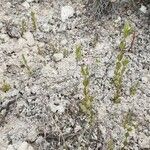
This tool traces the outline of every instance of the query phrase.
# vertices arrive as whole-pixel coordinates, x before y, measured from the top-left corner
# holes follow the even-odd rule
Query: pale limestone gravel
[[[141,5],[139,11],[135,13],[131,11],[131,15],[116,16],[116,19],[108,20],[103,17],[100,21],[92,19],[86,12],[85,6],[80,0],[76,1],[66,0],[59,1],[53,0],[46,0],[42,1],[38,0],[14,1],[5,0],[0,2],[0,88],[3,83],[4,78],[10,84],[11,88],[6,94],[0,90],[0,109],[8,105],[10,101],[15,101],[10,106],[4,121],[0,125],[0,150],[45,150],[62,149],[62,138],[61,134],[63,134],[67,144],[70,149],[78,149],[87,146],[94,150],[96,147],[103,150],[107,149],[106,146],[109,140],[113,138],[115,145],[115,150],[119,150],[123,142],[126,130],[123,127],[123,120],[129,109],[133,111],[134,117],[134,122],[137,126],[132,131],[130,135],[130,144],[128,149],[138,150],[150,148],[150,133],[149,129],[150,115],[149,109],[150,105],[150,64],[149,60],[150,56],[150,31],[147,22],[147,17],[143,15],[149,7]],[[130,61],[129,66],[124,77],[124,81],[123,94],[121,98],[121,103],[116,105],[111,100],[114,93],[114,87],[111,83],[114,74],[115,60],[118,53],[118,46],[121,36],[120,34],[123,24],[126,20],[130,20],[137,34],[133,51],[126,53]],[[97,125],[90,129],[85,123],[84,116],[78,113],[78,104],[83,97],[82,76],[81,78],[80,67],[84,63],[89,64],[91,76],[90,81],[90,91],[94,98],[94,102],[93,106],[96,112],[97,121]],[[75,55],[76,46],[81,43],[84,57],[82,62],[76,62]],[[30,17],[31,11],[34,11],[37,18],[37,31],[33,30],[32,22]],[[20,28],[22,19],[26,20],[28,28],[26,32],[21,35]],[[33,73],[30,77],[28,70],[23,66],[22,53],[25,57],[28,65]],[[139,82],[135,97],[130,95],[130,87]],[[0,112],[0,119],[6,112],[6,108]],[[82,129],[87,127],[87,133]],[[95,41],[98,35],[97,41]]]

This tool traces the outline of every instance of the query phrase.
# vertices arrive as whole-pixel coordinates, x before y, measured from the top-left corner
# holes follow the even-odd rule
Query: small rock
[[[34,39],[33,34],[30,32],[25,32],[23,36],[27,41],[27,42],[29,46],[33,46],[35,42]]]
[[[50,147],[50,144],[45,140],[46,139],[41,136],[39,136],[36,141],[36,145],[40,145],[41,146],[43,150],[50,149],[47,147]]]
[[[8,144],[8,140],[7,142],[5,141],[1,138],[0,139],[0,150],[7,150]],[[0,119],[1,121],[1,117],[2,117],[0,114]],[[1,96],[0,95],[0,97],[1,97]]]
[[[27,44],[25,39],[21,38],[18,39],[18,43],[17,43],[19,48],[22,48]]]
[[[33,130],[32,128],[27,137],[27,138],[29,141],[34,142],[36,140],[38,133],[37,128],[33,128]]]
[[[98,118],[102,120],[107,114],[106,107],[105,106],[101,106],[99,110],[98,108]]]
[[[17,150],[34,150],[34,149],[31,145],[26,142],[23,142]]]
[[[141,149],[147,149],[148,148],[149,150],[150,146],[150,137],[148,137],[143,133],[141,133],[139,139],[139,144]]]
[[[35,0],[26,0],[26,2],[30,3],[34,1]]]
[[[139,10],[143,13],[147,13],[147,8],[143,5],[142,4]]]
[[[67,39],[63,39],[61,42],[61,45],[66,45],[67,43]]]
[[[0,34],[0,43],[5,43],[9,41],[9,36],[6,34]]]
[[[50,26],[46,23],[44,23],[41,28],[41,30],[45,32],[46,33],[48,33],[50,30]]]
[[[61,53],[57,53],[53,55],[54,61],[58,62],[59,61],[63,59],[63,54]]]
[[[57,71],[48,64],[47,65],[43,67],[41,71],[43,76],[46,77],[55,77],[57,75]]]
[[[8,146],[7,150],[15,150],[13,146],[14,145],[8,145]]]
[[[30,4],[26,1],[22,3],[22,6],[26,8],[24,9],[29,9],[30,8]]]
[[[61,20],[64,22],[69,18],[73,16],[74,12],[75,13],[73,8],[70,6],[65,6],[61,8]]]
[[[75,129],[74,130],[76,134],[79,130],[82,130],[82,127],[80,125],[76,125]]]
[[[142,76],[142,81],[143,83],[147,83],[148,82],[148,78],[144,76],[143,78]]]
[[[12,24],[11,24],[7,26],[6,30],[8,35],[12,38],[20,38],[21,36],[20,28],[16,25]]]
[[[114,76],[114,70],[109,70],[108,73],[108,77],[111,78]]]

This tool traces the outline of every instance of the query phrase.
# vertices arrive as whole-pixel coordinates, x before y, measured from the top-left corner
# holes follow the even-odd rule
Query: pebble
[[[59,61],[63,59],[63,54],[61,53],[57,53],[53,55],[54,61],[58,62]]]
[[[27,41],[27,43],[29,46],[33,46],[35,43],[33,35],[31,32],[25,32],[23,36]]]
[[[109,78],[113,78],[114,74],[114,70],[109,70],[108,72],[108,76]]]
[[[148,137],[143,133],[141,133],[139,137],[139,144],[141,149],[145,149],[150,148],[150,137]]]
[[[61,8],[61,20],[64,22],[69,18],[73,16],[75,12],[74,13],[74,9],[70,6],[65,6]]]
[[[48,33],[50,30],[50,26],[46,23],[44,23],[41,28],[42,31],[46,33]]]
[[[29,9],[30,8],[30,4],[26,1],[22,3],[22,6],[26,8],[24,9]]]
[[[147,83],[148,82],[148,78],[144,76],[143,78],[142,76],[142,81],[143,83]]]
[[[21,32],[19,27],[15,25],[11,24],[12,25],[8,25],[6,31],[7,29],[7,34],[12,38],[20,38],[21,36]]]
[[[30,3],[34,1],[35,0],[26,0],[26,2]]]
[[[15,150],[13,146],[14,145],[8,145],[8,146],[7,150]]]
[[[18,40],[18,44],[17,42],[19,48],[21,48],[22,49],[27,43],[25,39],[23,38],[19,38]]]
[[[57,71],[53,68],[49,66],[51,65],[48,64],[42,68],[41,73],[42,73],[44,77],[53,77],[57,75]]]
[[[143,13],[147,13],[147,8],[143,5],[142,4],[139,10]]]
[[[32,128],[30,132],[28,134],[27,139],[32,142],[34,142],[36,140],[38,133],[37,128]]]
[[[9,36],[6,34],[0,34],[0,43],[5,43],[9,41]]]
[[[34,150],[34,149],[31,145],[26,142],[23,142],[19,147],[17,150]]]

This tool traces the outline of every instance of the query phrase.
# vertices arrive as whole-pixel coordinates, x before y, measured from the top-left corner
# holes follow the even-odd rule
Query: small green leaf
[[[129,137],[129,132],[126,132],[125,135],[125,137]]]
[[[76,47],[76,53],[75,51],[76,56],[76,60],[79,61],[81,60],[82,56],[81,45],[80,45]]]
[[[84,76],[86,76],[86,74],[83,64],[81,67],[81,74]]]
[[[24,55],[25,54],[22,54],[22,58],[25,65],[27,64],[27,61]]]
[[[122,63],[118,62],[116,64],[116,70],[120,70],[121,68],[121,64]]]
[[[89,76],[89,71],[88,66],[86,66],[85,71],[87,76]]]
[[[126,47],[126,43],[125,40],[121,41],[120,45],[119,46],[119,47],[121,50],[122,52]]]
[[[133,130],[130,126],[127,130],[129,132],[131,132]]]
[[[122,62],[123,66],[127,66],[129,62],[129,60],[128,59],[124,59]]]
[[[80,104],[80,107],[83,112],[86,112],[87,110],[87,108],[82,104]]]
[[[124,145],[124,147],[128,145],[128,143],[126,139],[123,143]]]
[[[1,90],[2,91],[6,93],[7,92],[11,89],[11,88],[10,84],[6,83],[6,81],[4,79],[2,87],[0,88]]]
[[[117,56],[118,61],[121,61],[123,57],[123,55],[125,54],[121,53]]]
[[[127,38],[133,31],[129,23],[125,23],[123,30],[124,39],[125,38]]]
[[[38,29],[37,28],[36,22],[38,21],[36,21],[35,12],[32,11],[31,14],[32,25],[34,30]]]
[[[83,81],[83,84],[86,88],[89,84],[89,78],[85,78]]]
[[[130,88],[130,95],[134,96],[136,93],[139,83],[138,82]]]

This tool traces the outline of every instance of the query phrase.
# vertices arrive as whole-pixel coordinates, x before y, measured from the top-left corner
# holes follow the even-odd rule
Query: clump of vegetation
[[[3,79],[3,84],[1,88],[0,89],[2,91],[6,93],[7,92],[11,89],[11,87],[9,83],[8,83],[4,80]]]
[[[117,57],[115,71],[114,70],[114,75],[113,82],[116,89],[116,90],[113,100],[116,103],[120,103],[120,100],[122,88],[123,77],[126,69],[129,62],[129,61],[124,55],[126,51],[126,40],[128,37],[133,31],[131,27],[127,22],[124,26],[123,31],[123,37],[121,41],[119,46],[120,50],[120,51]]]
[[[31,11],[31,19],[33,28],[36,32],[37,28],[37,20],[35,16],[35,12]]]
[[[30,76],[31,75],[32,75],[33,72],[32,71],[28,64],[27,60],[24,55],[23,53],[22,55],[22,59],[23,61],[22,62],[25,67],[27,70]]]
[[[115,146],[113,139],[110,139],[107,144],[107,150],[114,150]]]
[[[21,31],[22,35],[27,31],[28,27],[26,22],[24,18],[21,23]]]
[[[130,95],[133,96],[136,94],[138,86],[139,86],[139,85],[138,81],[137,83],[133,85],[130,89]]]
[[[80,45],[76,47],[76,49],[75,53],[77,62],[80,61],[81,61],[82,57],[82,52],[81,45]]]
[[[125,138],[123,142],[123,147],[120,149],[123,150],[126,148],[127,148],[127,147],[129,144],[129,140],[130,134],[133,129],[134,127],[135,129],[135,124],[133,122],[133,114],[131,110],[129,110],[125,117],[123,122],[123,126],[126,131],[125,136]]]
[[[94,118],[93,119],[94,114],[92,105],[93,101],[93,97],[90,95],[90,91],[89,87],[90,81],[89,69],[88,66],[82,66],[81,69],[81,73],[83,77],[83,91],[84,99],[83,97],[81,104],[80,102],[80,107],[82,111],[82,112],[86,114],[90,124],[92,123]]]

